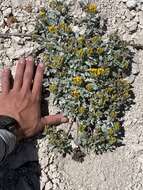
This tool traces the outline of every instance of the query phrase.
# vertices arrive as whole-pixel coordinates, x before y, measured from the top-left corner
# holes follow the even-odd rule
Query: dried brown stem
[[[138,50],[141,50],[139,49],[143,50],[143,45],[139,44],[135,44],[129,43],[129,45]]]
[[[69,126],[68,133],[67,131],[67,136],[69,136],[70,132],[74,122],[74,120],[72,120]]]
[[[32,38],[32,35],[30,34],[14,33],[15,34],[11,33],[4,33],[6,34],[0,33],[0,38],[11,38],[12,36],[19,37],[27,37]]]

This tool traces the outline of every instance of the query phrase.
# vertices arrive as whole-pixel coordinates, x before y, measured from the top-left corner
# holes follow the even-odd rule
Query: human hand
[[[42,83],[44,71],[44,65],[40,63],[37,67],[36,73],[34,78],[34,82],[33,80],[34,64],[32,57],[28,57],[27,59],[22,58],[18,61],[14,83],[12,89],[10,87],[10,75],[11,77],[10,69],[7,68],[2,71],[2,93],[0,96],[0,115],[4,115],[9,116],[15,119],[16,119],[19,124],[19,128],[17,128],[17,133],[18,139],[21,139],[30,137],[35,135],[41,131],[42,131],[45,125],[56,125],[62,123],[68,122],[68,119],[66,118],[61,114],[54,115],[50,116],[41,117],[40,103]],[[32,81],[33,81],[33,85],[32,86]]]

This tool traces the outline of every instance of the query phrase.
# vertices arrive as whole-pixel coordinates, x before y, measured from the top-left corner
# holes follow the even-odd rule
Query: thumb
[[[58,125],[63,123],[67,123],[69,120],[69,119],[65,117],[61,114],[57,114],[55,115],[51,115],[42,117],[41,120],[41,124],[43,128],[45,125]]]

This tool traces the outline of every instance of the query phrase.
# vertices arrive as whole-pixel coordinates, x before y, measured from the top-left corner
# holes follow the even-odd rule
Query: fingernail
[[[8,66],[4,66],[4,72],[9,72],[10,68]]]
[[[44,67],[44,65],[45,64],[41,63],[37,65],[39,65],[39,67]]]
[[[6,70],[11,68],[8,66],[4,66],[5,71]]]
[[[63,123],[67,123],[69,121],[68,118],[64,117],[62,118],[61,119],[62,124]]]
[[[19,62],[20,64],[24,64],[25,63],[25,59],[24,58],[20,58]]]
[[[30,57],[27,57],[27,61],[33,61],[33,57],[32,56],[28,56]]]

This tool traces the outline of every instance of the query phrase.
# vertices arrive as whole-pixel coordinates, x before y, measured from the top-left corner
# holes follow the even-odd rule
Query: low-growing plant
[[[94,150],[97,154],[108,150],[112,150],[122,142],[123,132],[123,116],[133,102],[132,85],[125,79],[131,72],[132,55],[125,42],[121,40],[117,34],[106,35],[106,21],[98,15],[96,3],[85,3],[81,2],[81,7],[84,13],[84,15],[79,18],[75,17],[71,12],[70,6],[67,1],[57,0],[53,1],[46,7],[42,8],[39,14],[36,30],[34,36],[38,42],[44,49],[44,54],[43,58],[47,68],[46,75],[48,79],[48,90],[54,94],[54,104],[58,106],[64,113],[67,116],[77,123],[77,134],[75,138],[69,129],[67,132],[62,129],[54,128],[49,128],[47,131],[49,142],[62,153],[69,152],[69,153],[73,150],[71,142],[74,142],[78,149],[85,153],[89,150]]]

